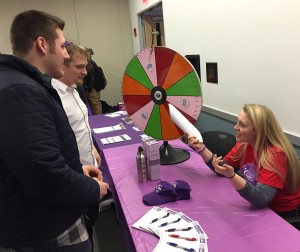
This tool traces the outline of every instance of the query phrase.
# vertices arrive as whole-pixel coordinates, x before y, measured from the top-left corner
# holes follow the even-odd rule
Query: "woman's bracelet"
[[[206,148],[206,147],[203,143],[203,146],[198,150],[197,151],[200,155]]]
[[[231,179],[235,177],[236,173],[234,173],[231,177],[227,177],[225,178]]]

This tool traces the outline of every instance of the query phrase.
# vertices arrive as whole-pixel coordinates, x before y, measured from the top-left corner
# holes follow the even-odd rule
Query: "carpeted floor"
[[[95,248],[94,247],[94,252],[127,252],[125,246],[122,235],[121,230],[116,217],[113,203],[101,208],[100,212],[96,223],[94,227],[93,239]],[[0,252],[7,252],[7,249],[0,248]]]
[[[93,235],[95,250],[94,248],[94,252],[126,252],[126,250],[122,235],[121,230],[116,217],[114,208],[113,203],[103,208],[102,207],[100,212],[96,223],[94,227],[94,235]]]

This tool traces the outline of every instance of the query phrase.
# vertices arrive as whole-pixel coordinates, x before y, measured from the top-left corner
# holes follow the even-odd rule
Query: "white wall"
[[[111,105],[115,105],[122,100],[121,90],[123,74],[128,63],[133,56],[133,52],[128,1],[124,0],[55,0],[48,1],[34,0],[0,0],[0,52],[5,53],[11,53],[11,49],[9,39],[9,31],[11,23],[15,15],[22,11],[26,10],[35,9],[45,11],[58,16],[64,20],[66,24],[64,32],[66,39],[83,45],[88,47],[93,48],[94,54],[93,58],[96,63],[102,67],[108,82],[106,89],[101,92],[101,97]]]
[[[300,17],[299,13],[300,7],[300,1],[294,0],[245,0],[241,1],[233,0],[222,1],[218,0],[163,0],[163,9],[165,29],[166,45],[184,55],[189,54],[200,54],[201,59],[202,85],[204,105],[230,114],[237,115],[245,103],[257,103],[264,104],[273,110],[285,132],[300,137],[300,121],[299,117],[300,105]],[[218,62],[218,69],[219,85],[206,83],[206,62]],[[134,8],[130,5],[130,10],[140,11],[140,4]],[[135,19],[136,13],[131,13],[131,20]]]

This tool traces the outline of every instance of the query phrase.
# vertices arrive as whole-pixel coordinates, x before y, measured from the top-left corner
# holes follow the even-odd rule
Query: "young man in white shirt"
[[[70,58],[65,61],[63,67],[64,75],[59,79],[52,79],[52,85],[58,93],[61,99],[62,103],[70,124],[74,132],[76,139],[80,156],[80,160],[83,165],[93,165],[98,168],[101,164],[101,160],[98,152],[93,144],[88,118],[88,111],[86,106],[80,97],[76,89],[76,85],[83,85],[83,79],[87,74],[88,59],[89,55],[87,49],[81,46],[71,43],[69,43],[66,48],[70,56]],[[88,210],[85,220],[90,239],[92,243],[93,226],[97,218],[99,210],[99,206],[95,205]]]

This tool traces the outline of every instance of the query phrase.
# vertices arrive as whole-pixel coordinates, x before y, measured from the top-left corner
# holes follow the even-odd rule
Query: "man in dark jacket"
[[[106,85],[107,85],[107,81],[103,72],[102,68],[97,65],[95,61],[92,60],[92,56],[94,53],[92,49],[91,48],[87,48],[89,55],[89,62],[87,75],[84,77],[84,81],[83,86],[86,90],[87,99],[90,105],[92,110],[95,115],[104,113],[102,106],[101,97],[101,90],[105,89]]]
[[[0,248],[10,248],[10,251],[32,251],[36,252],[55,251],[90,252],[90,244],[82,216],[90,205],[97,203],[107,192],[108,184],[101,181],[102,177],[100,171],[93,166],[84,166],[80,163],[78,150],[75,137],[62,106],[59,96],[51,85],[51,77],[60,78],[63,74],[62,67],[63,61],[69,58],[65,48],[65,40],[63,34],[64,23],[61,19],[46,13],[38,11],[27,11],[16,16],[12,24],[10,37],[14,56],[10,55],[0,55],[0,208]]]

